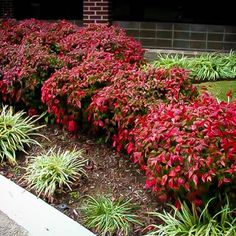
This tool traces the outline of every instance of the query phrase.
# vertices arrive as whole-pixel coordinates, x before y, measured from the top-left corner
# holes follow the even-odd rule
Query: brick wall
[[[0,0],[0,18],[13,17],[14,17],[14,0]]]
[[[97,23],[102,24],[108,24],[109,22],[109,8],[110,10],[109,4],[109,0],[84,0],[83,3],[83,21],[85,25]]]

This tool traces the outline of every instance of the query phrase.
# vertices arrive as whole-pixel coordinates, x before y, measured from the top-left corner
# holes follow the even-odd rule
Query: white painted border
[[[19,225],[28,231],[30,236],[95,236],[94,234],[75,221],[65,215],[34,195],[30,193],[5,177],[0,174],[0,210]]]

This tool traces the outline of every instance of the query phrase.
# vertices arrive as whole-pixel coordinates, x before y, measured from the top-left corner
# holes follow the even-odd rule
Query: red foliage
[[[232,91],[230,90],[228,90],[226,94],[227,97],[232,98]]]
[[[113,54],[117,60],[119,59],[125,62],[132,63],[142,63],[143,59],[144,50],[142,48],[140,43],[133,38],[127,36],[125,32],[120,28],[116,26],[111,26],[109,27],[105,25],[95,24],[87,27],[81,28],[75,33],[71,34],[67,37],[63,38],[60,42],[60,46],[64,52],[71,52],[75,50],[90,50],[94,51],[95,50],[102,51]]]
[[[195,197],[191,196],[192,200],[199,204],[199,192],[203,185],[206,190],[211,185],[217,183],[219,187],[224,184],[230,182],[235,178],[236,168],[236,103],[232,103],[228,104],[224,102],[219,103],[208,95],[203,95],[197,100],[189,104],[179,103],[172,103],[168,105],[161,103],[157,104],[155,108],[151,109],[147,115],[138,117],[135,121],[135,128],[129,133],[133,140],[132,145],[132,158],[134,162],[147,166],[146,173],[148,178],[146,184],[147,188],[152,188],[160,197],[162,194],[171,193],[192,192],[196,191]]]
[[[112,79],[113,80],[118,71],[126,69],[134,66],[116,60],[113,55],[103,52],[95,52],[90,53],[84,58],[82,63],[78,66],[71,69],[64,68],[59,70],[50,77],[44,84],[42,88],[42,101],[48,106],[48,111],[54,114],[58,121],[58,122],[63,123],[67,120],[69,115],[73,114],[73,119],[79,119],[81,115],[81,109],[85,110],[91,102],[91,97],[104,87],[112,83]]]
[[[116,27],[110,27],[99,25],[82,28],[65,21],[59,21],[55,23],[32,19],[17,22],[13,20],[1,21],[0,35],[4,36],[0,38],[0,96],[3,101],[10,103],[22,103],[28,107],[32,107],[40,110],[45,109],[41,104],[41,87],[44,82],[53,75],[55,71],[64,68],[62,71],[78,66],[91,55],[94,60],[94,64],[97,51],[104,52],[104,60],[111,57],[116,58],[117,63],[116,68],[124,61],[131,62],[134,64],[140,64],[143,60],[143,51],[140,44],[133,39],[127,36],[124,31]],[[96,70],[88,67],[93,67],[91,59],[86,66],[83,62],[88,78]],[[103,70],[105,73],[106,62],[103,60]]]
[[[68,122],[68,131],[73,132],[77,131],[77,123],[75,121],[71,120]]]
[[[99,92],[92,98],[92,102],[89,108],[90,120],[92,120],[95,126],[99,126],[106,130],[108,138],[115,133],[113,145],[116,146],[119,152],[129,139],[129,131],[133,128],[134,122],[138,115],[143,115],[147,113],[149,109],[160,101],[163,101],[167,103],[172,102],[190,101],[197,96],[196,88],[191,85],[186,73],[182,70],[176,70],[168,71],[155,69],[157,70],[140,71],[142,70],[131,70],[122,72],[117,75],[112,85],[106,87]],[[128,153],[132,151],[132,146],[128,146]]]
[[[4,37],[0,39],[2,43],[0,47],[0,69],[1,77],[0,81],[1,95],[2,99],[11,103],[22,103],[29,107],[33,107],[36,109],[40,109],[40,96],[41,98],[40,90],[42,83],[56,70],[66,65],[66,60],[58,55],[58,52],[55,48],[55,42],[51,39],[58,40],[67,35],[68,31],[72,32],[69,26],[64,22],[60,22],[52,24],[35,20],[26,20],[18,23],[14,22],[14,24],[10,21],[2,22],[10,27],[3,28],[1,33],[3,33]]]
[[[77,132],[79,122],[91,121],[96,130],[104,130],[107,139],[112,139],[114,144],[118,151],[125,150],[147,175],[146,186],[156,192],[160,199],[167,200],[170,195],[177,197],[183,195],[197,205],[201,204],[201,197],[211,185],[217,184],[219,188],[235,179],[236,167],[236,103],[219,103],[208,95],[201,96],[198,100],[196,88],[190,83],[187,73],[183,70],[175,69],[168,71],[149,68],[146,72],[138,68],[143,62],[143,51],[139,42],[125,35],[124,31],[118,27],[97,25],[81,28],[64,21],[50,23],[31,19],[18,22],[12,20],[0,21],[0,99],[9,103],[20,103],[30,108],[28,112],[32,115],[44,108],[41,99],[48,111],[56,117],[56,122],[63,124],[71,132]],[[228,98],[232,93],[227,92]]]

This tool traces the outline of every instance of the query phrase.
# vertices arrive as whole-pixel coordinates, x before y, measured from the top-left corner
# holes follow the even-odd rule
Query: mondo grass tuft
[[[189,58],[186,57],[186,56],[175,54],[176,55],[168,54],[160,54],[156,57],[158,58],[152,63],[154,67],[159,68],[168,69],[177,68],[181,68],[188,69],[189,65]]]
[[[224,79],[235,78],[236,74],[234,70],[233,69],[234,66],[236,61],[233,62],[233,54],[231,54],[224,56],[219,54],[213,53],[209,54],[202,54],[201,56],[193,58],[190,61],[189,68],[190,66],[191,70],[190,76],[195,80],[199,80],[201,81],[208,80],[212,81],[220,79]]]
[[[150,225],[154,230],[145,236],[155,235],[166,236],[236,236],[236,218],[233,217],[233,213],[235,214],[235,210],[231,210],[228,202],[223,206],[219,212],[212,216],[208,210],[209,205],[212,199],[206,204],[203,210],[192,205],[192,208],[185,203],[182,204],[180,210],[176,209],[172,204],[171,206],[174,211],[172,214],[164,211],[163,213],[154,212],[150,214],[157,217],[165,223],[158,225]]]
[[[39,126],[34,125],[42,116],[37,116],[27,117],[25,112],[21,111],[14,114],[13,107],[3,106],[0,113],[0,162],[7,160],[10,164],[14,165],[17,163],[16,156],[16,151],[21,151],[27,154],[25,147],[35,144],[40,146],[40,144],[34,139],[30,137],[35,136],[40,136],[45,137],[36,131],[45,125]]]
[[[129,200],[125,200],[121,199],[117,200],[113,200],[105,196],[101,196],[94,198],[89,196],[85,203],[81,208],[84,219],[85,224],[88,228],[92,228],[99,232],[99,235],[113,235],[113,233],[121,233],[128,236],[131,229],[131,224],[137,224],[141,225],[140,221],[137,219],[137,215],[133,214],[132,213],[135,207]]]
[[[55,147],[49,150],[49,151],[36,156],[31,157],[30,163],[26,168],[26,173],[23,177],[29,189],[34,190],[39,196],[41,195],[50,199],[58,188],[62,189],[62,188],[66,186],[71,190],[71,185],[80,178],[81,175],[86,175],[84,168],[85,164],[87,161],[83,156],[83,150],[76,150],[68,151],[70,150],[63,151],[59,148],[56,152]]]
[[[159,54],[156,60],[151,64],[156,68],[170,69],[175,68],[181,68],[186,69],[189,73],[189,78],[195,81],[213,81],[221,79],[232,79],[236,78],[236,55],[232,50],[229,54],[211,53],[205,53],[199,56],[191,57],[188,58],[182,55],[177,55],[179,54],[174,55],[168,54],[165,55]]]

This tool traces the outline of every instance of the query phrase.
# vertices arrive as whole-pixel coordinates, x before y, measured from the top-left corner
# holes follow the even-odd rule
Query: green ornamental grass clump
[[[93,228],[101,234],[98,235],[113,235],[113,233],[122,233],[128,236],[131,229],[131,224],[141,224],[136,215],[132,213],[134,209],[134,205],[128,200],[121,199],[117,200],[113,200],[105,196],[100,196],[96,198],[89,196],[85,203],[81,208],[82,212],[84,216],[85,225],[89,228]]]
[[[236,54],[233,52],[227,54],[211,53],[205,53],[199,56],[191,57],[188,58],[182,55],[173,55],[169,54],[163,55],[162,54],[158,55],[157,59],[152,63],[154,67],[159,68],[168,69],[177,68],[181,68],[186,69],[189,73],[189,77],[194,81],[213,81],[221,79],[234,79],[236,76]]]
[[[222,207],[220,211],[213,215],[208,212],[209,205],[212,200],[212,198],[206,205],[204,209],[202,210],[194,205],[190,207],[185,203],[181,204],[181,208],[178,209],[171,205],[174,211],[173,213],[169,213],[165,211],[162,213],[155,212],[151,214],[157,217],[163,221],[163,224],[157,225],[151,225],[152,228],[154,228],[153,231],[146,235],[147,236],[155,235],[166,236],[236,236],[236,219],[233,215],[236,209],[232,211],[228,202]]]
[[[175,54],[176,55],[168,54],[159,54],[156,60],[154,61],[153,66],[157,68],[169,69],[176,68],[183,68],[188,69],[189,65],[189,60],[186,56]]]
[[[26,175],[25,173],[24,178],[29,188],[36,192],[39,196],[41,195],[46,197],[51,198],[55,192],[59,188],[68,187],[70,190],[72,184],[79,179],[81,175],[86,175],[84,168],[87,161],[83,156],[83,150],[76,150],[68,151],[70,150],[63,151],[59,148],[56,152],[55,147],[49,150],[49,151],[36,156],[31,157],[31,160],[29,164],[26,169]]]
[[[33,144],[40,145],[36,140],[31,137],[34,136],[40,136],[45,137],[36,131],[45,125],[39,126],[34,125],[41,117],[34,116],[30,117],[26,116],[25,112],[21,111],[14,114],[13,107],[3,106],[0,113],[0,161],[7,161],[13,165],[17,163],[16,151],[21,151],[26,153],[26,148]]]
[[[218,54],[212,53],[210,54],[202,54],[201,56],[193,58],[189,61],[189,67],[191,71],[190,75],[192,79],[198,80],[202,81],[207,80],[213,81],[219,79],[235,78],[236,74],[233,68],[236,62],[235,60],[233,65],[233,58],[234,58],[233,54],[226,55],[226,56]]]
[[[236,53],[232,51],[230,53],[225,55],[222,59],[225,64],[227,64],[227,65],[234,74],[235,76],[236,72]]]

